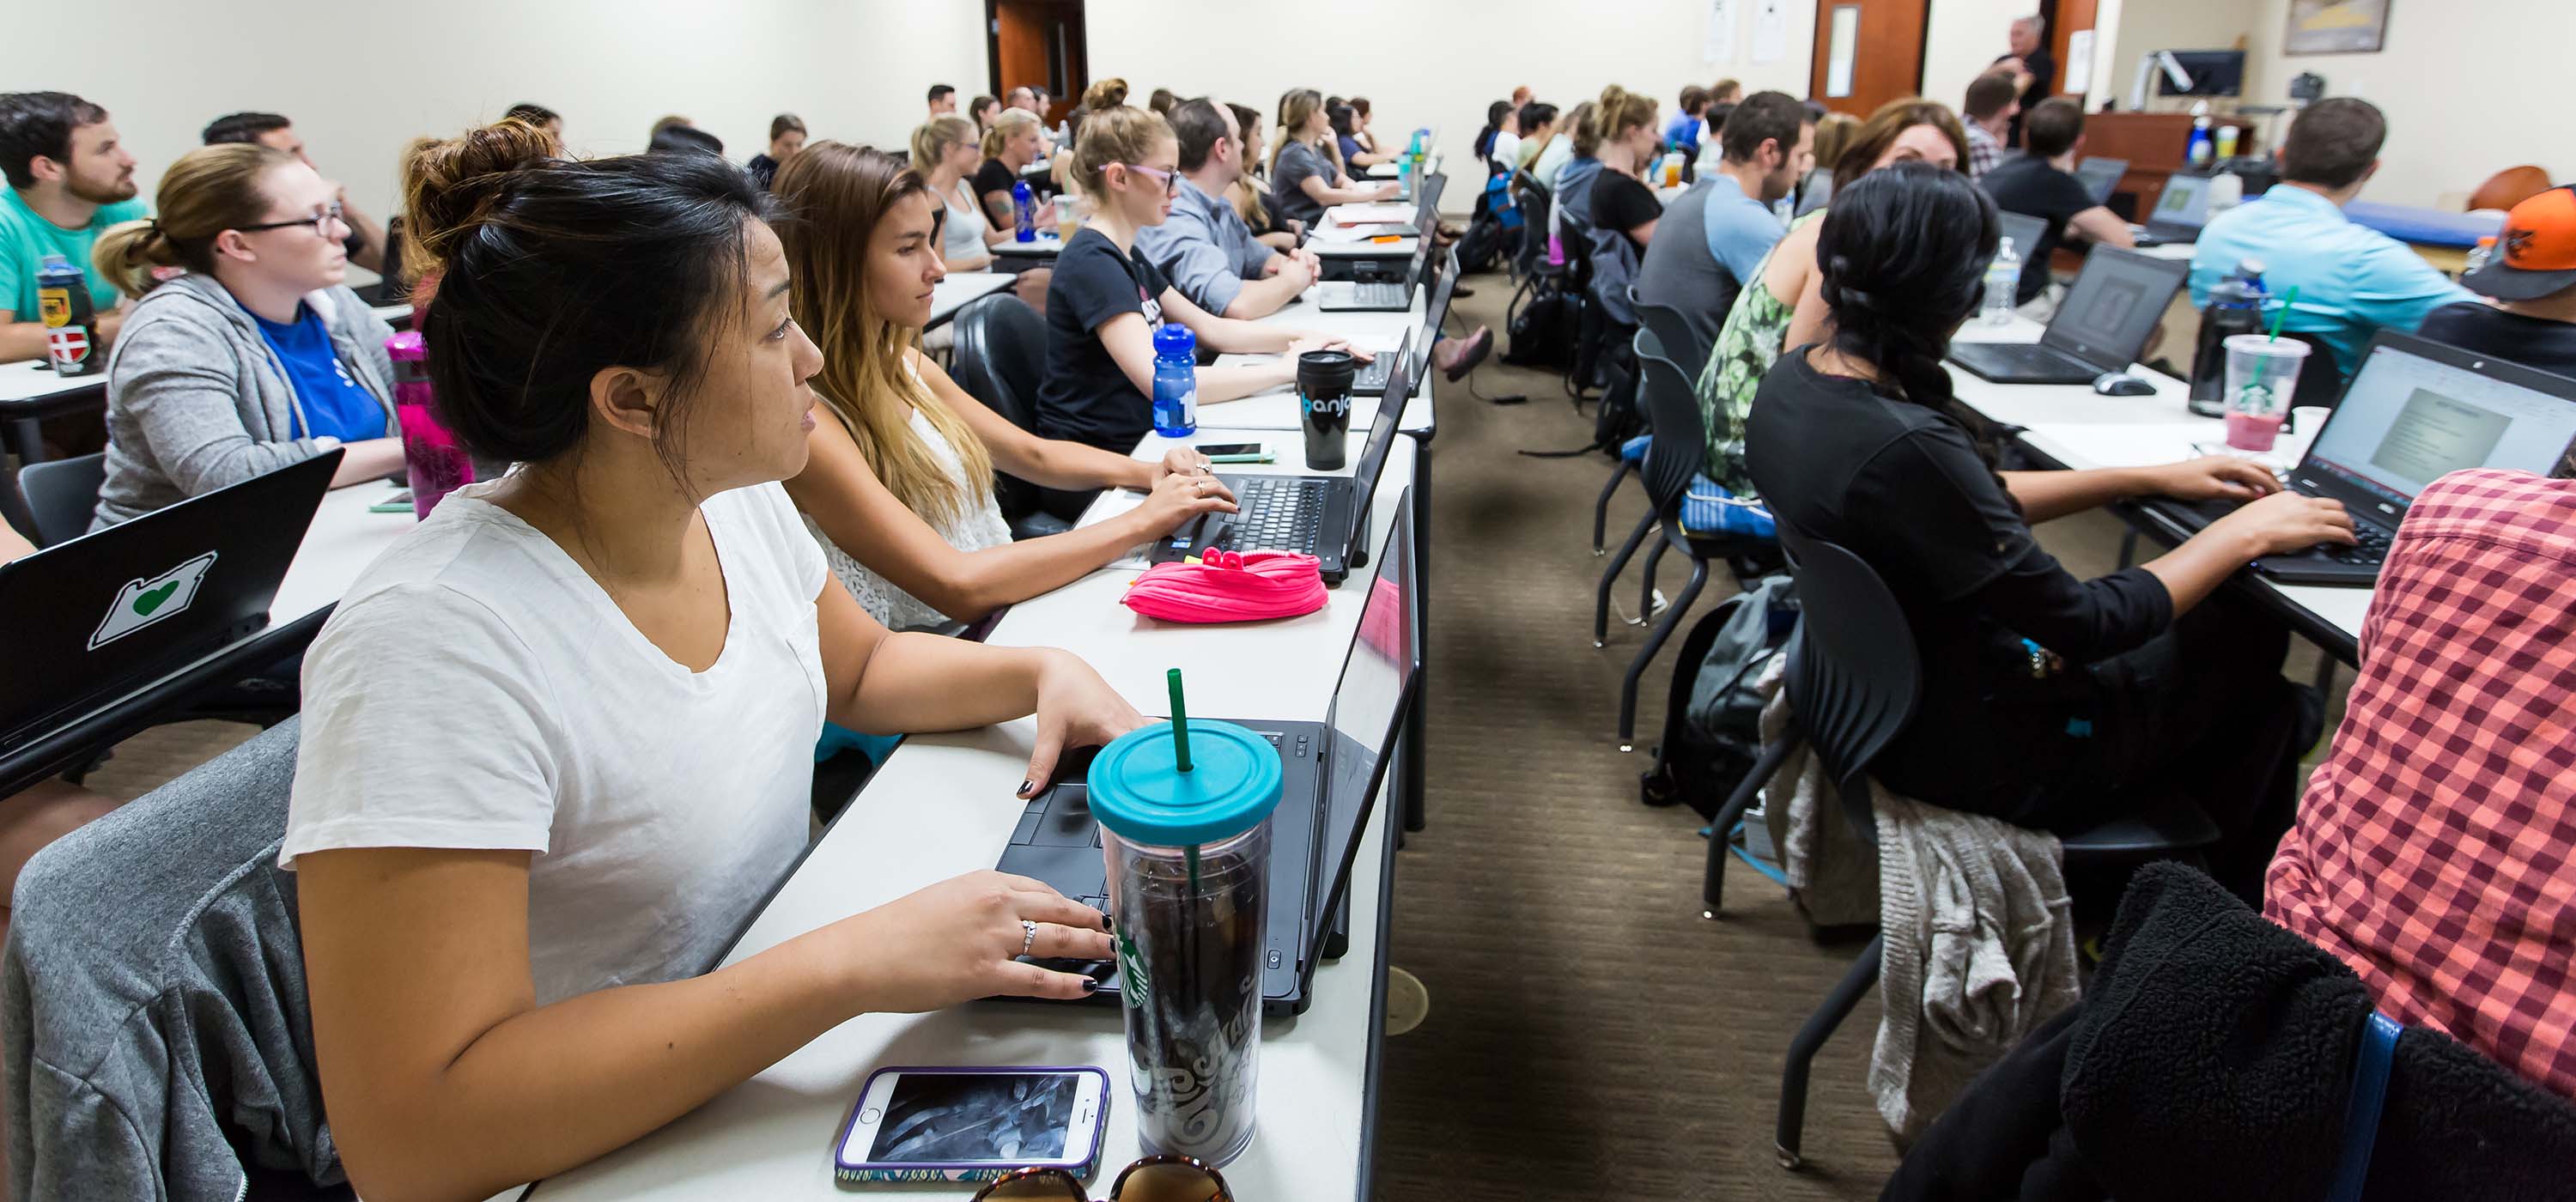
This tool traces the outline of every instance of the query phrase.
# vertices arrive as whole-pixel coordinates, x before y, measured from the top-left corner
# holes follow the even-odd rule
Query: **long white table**
[[[1401,312],[1325,312],[1314,303],[1315,290],[1259,321],[1312,330],[1349,339],[1355,346],[1377,353],[1390,353],[1408,329],[1413,331],[1418,344],[1427,315],[1427,289],[1415,288],[1408,310]],[[1275,431],[1301,431],[1303,418],[1293,386],[1284,386],[1233,401],[1201,405],[1201,420],[1239,429]],[[1408,433],[1427,433],[1437,426],[1430,388],[1415,387],[1398,426]],[[1350,423],[1363,431],[1376,419],[1379,397],[1354,397]],[[1246,365],[1276,358],[1269,355],[1221,355],[1216,366]],[[1283,456],[1301,453],[1292,445],[1284,444]],[[1426,355],[1428,350],[1417,345],[1415,355]]]
[[[972,301],[1011,286],[1017,276],[1004,272],[962,272],[950,274],[934,285],[931,314],[925,328],[935,328],[952,319],[957,311]]]
[[[848,1199],[832,1174],[833,1141],[867,1073],[884,1064],[995,1065],[1100,1064],[1115,1081],[1102,1160],[1105,1176],[1140,1155],[1119,1013],[1110,1009],[990,1001],[927,1015],[866,1015],[845,1023],[744,1084],[625,1149],[531,1189],[542,1199]],[[1030,748],[1031,723],[1023,720],[983,731],[909,739],[847,808],[728,954],[727,964],[845,916],[998,860],[1025,808],[1014,795]],[[1258,1090],[1259,1132],[1246,1155],[1223,1171],[1242,1199],[1355,1199],[1363,1196],[1366,1100],[1376,1046],[1389,828],[1397,809],[1383,800],[1366,826],[1351,878],[1350,950],[1316,971],[1311,1009],[1292,1020],[1270,1020],[1264,1033]],[[1187,668],[1194,714],[1277,720],[1322,720],[1365,600],[1371,560],[1314,615],[1238,626],[1181,626],[1138,617],[1118,603],[1135,570],[1112,566],[1010,610],[989,638],[995,644],[1060,646],[1082,655],[1143,712],[1162,712],[1165,668]],[[1413,481],[1412,438],[1391,453],[1371,514],[1371,547],[1382,549],[1401,494]],[[869,1194],[961,1198],[971,1186],[870,1186]],[[1140,501],[1113,491],[1084,516],[1090,525]],[[1257,432],[1202,427],[1190,442],[1241,441]],[[1171,444],[1150,437],[1135,455],[1158,459]],[[1353,431],[1349,458],[1356,463],[1362,432]]]
[[[2153,396],[2113,397],[2096,394],[2089,385],[2010,385],[1988,382],[1954,365],[1948,365],[1958,399],[1990,420],[2022,428],[2017,437],[2029,450],[2065,468],[2138,467],[2178,462],[2205,453],[2200,448],[2224,445],[2224,422],[2188,411],[2188,383],[2135,363],[2127,371],[2156,387]],[[2250,573],[2243,573],[2247,586],[2277,598],[2295,624],[2308,625],[2311,636],[2339,632],[2343,640],[2325,637],[2316,640],[2340,657],[2347,656],[2366,616],[2371,589],[2281,585]],[[2006,326],[1988,326],[1975,319],[1957,335],[1959,341],[2036,342],[2043,326],[2016,314]],[[2294,466],[2315,431],[2283,436],[2266,458],[2277,467]]]

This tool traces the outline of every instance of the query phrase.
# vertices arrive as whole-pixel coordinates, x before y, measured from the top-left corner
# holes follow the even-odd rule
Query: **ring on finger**
[[[1024,919],[1019,921],[1024,930],[1024,943],[1019,955],[1023,957],[1028,956],[1033,948],[1039,925],[1033,921]]]

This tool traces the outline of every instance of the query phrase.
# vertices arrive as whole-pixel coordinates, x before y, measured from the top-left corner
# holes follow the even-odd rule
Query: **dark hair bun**
[[[554,138],[529,122],[511,117],[446,140],[423,139],[414,143],[405,156],[406,236],[432,263],[444,267],[458,240],[475,227],[506,188],[509,175],[516,170],[553,161],[559,152]]]

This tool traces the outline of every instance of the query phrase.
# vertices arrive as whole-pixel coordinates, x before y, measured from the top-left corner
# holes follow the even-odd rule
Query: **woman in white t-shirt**
[[[946,208],[942,253],[950,268],[963,271],[983,270],[991,266],[995,257],[992,248],[1016,237],[1016,228],[995,226],[986,217],[969,178],[981,162],[980,140],[970,120],[954,116],[935,117],[916,129],[911,140],[911,164]]]
[[[800,218],[780,232],[793,280],[792,310],[827,353],[816,383],[820,418],[805,471],[785,483],[838,576],[876,619],[895,629],[979,619],[992,611],[1067,584],[1208,511],[1233,511],[1232,499],[1196,448],[1174,448],[1157,464],[1067,440],[1039,438],[967,394],[940,366],[913,346],[929,316],[934,285],[945,275],[932,232],[937,203],[924,178],[890,155],[832,141],[810,147],[776,181],[772,193]],[[1129,487],[1150,493],[1142,506],[1080,529],[1014,542],[994,492],[997,468],[1034,484],[1066,491]]]
[[[1022,955],[1106,958],[1102,916],[1033,881],[987,872],[951,880],[707,971],[807,845],[812,746],[826,718],[863,731],[955,730],[1037,713],[1030,782],[1047,780],[1063,747],[1098,742],[1141,724],[1136,713],[1072,655],[886,632],[833,579],[778,482],[803,469],[820,354],[789,317],[789,272],[756,183],[715,156],[649,155],[578,163],[529,127],[503,123],[415,151],[406,168],[414,244],[438,264],[423,330],[443,416],[478,451],[525,464],[508,478],[459,490],[366,570],[307,654],[300,756],[281,861],[295,871],[320,1080],[349,1179],[363,1196],[479,1197],[586,1162],[668,1122],[859,1012],[927,1010],[998,993],[1078,998],[1089,983],[1015,960]]]

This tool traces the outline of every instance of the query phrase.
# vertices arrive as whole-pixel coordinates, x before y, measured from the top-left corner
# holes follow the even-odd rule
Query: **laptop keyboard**
[[[1381,353],[1369,361],[1358,366],[1353,377],[1353,390],[1358,391],[1383,393],[1397,355]]]
[[[2330,560],[2350,565],[2375,567],[2383,563],[2390,546],[2392,535],[2388,532],[2366,524],[2356,524],[2357,545],[2322,544],[2316,550]]]
[[[2088,366],[2053,348],[2038,344],[2021,344],[1985,343],[1977,353],[1988,366],[2028,372],[2074,369],[2092,370]]]
[[[1243,476],[1237,491],[1238,512],[1216,541],[1218,545],[1231,550],[1280,550],[1319,555],[1317,549],[1328,484],[1323,478],[1278,476]]]
[[[1354,284],[1352,291],[1353,304],[1394,309],[1406,307],[1408,302],[1406,283],[1380,281]]]

